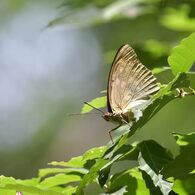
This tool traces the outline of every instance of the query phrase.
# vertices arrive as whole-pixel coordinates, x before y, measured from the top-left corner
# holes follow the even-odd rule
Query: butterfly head
[[[110,121],[112,117],[112,113],[108,112],[105,112],[103,116],[102,116],[106,121]]]

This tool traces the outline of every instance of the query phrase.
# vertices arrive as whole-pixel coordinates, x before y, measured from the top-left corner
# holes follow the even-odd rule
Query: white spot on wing
[[[134,113],[134,117],[137,122],[143,114],[143,110],[149,105],[153,102],[150,100],[135,100],[137,101],[132,101],[127,107],[124,112],[128,112],[130,111]]]

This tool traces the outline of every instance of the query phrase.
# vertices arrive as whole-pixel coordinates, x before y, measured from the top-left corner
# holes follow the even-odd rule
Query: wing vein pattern
[[[130,46],[126,44],[121,47],[118,51],[112,64],[111,70],[110,71],[107,89],[107,97],[108,111],[115,113],[123,112],[131,102],[138,100],[142,100],[150,98],[150,96],[157,92],[159,88],[156,82],[156,78],[153,76],[152,72],[143,65],[139,60],[134,50]]]

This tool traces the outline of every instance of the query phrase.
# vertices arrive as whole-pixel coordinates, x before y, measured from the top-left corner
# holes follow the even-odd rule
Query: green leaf
[[[70,186],[66,186],[62,191],[63,194],[67,195],[71,195],[75,194],[76,190],[76,187]]]
[[[138,144],[139,150],[141,152],[142,158],[146,161],[148,165],[154,172],[158,174],[160,170],[164,167],[164,165],[168,164],[169,162],[173,160],[173,159],[169,151],[165,148],[164,148],[156,142],[153,140],[148,140],[146,141],[142,141],[142,142]]]
[[[108,163],[99,171],[99,175],[98,179],[99,185],[103,188],[106,183],[110,173],[111,164],[108,165]]]
[[[168,62],[171,68],[174,75],[176,75],[179,73],[184,72],[188,72],[193,64],[193,63],[195,60],[195,33],[192,33],[191,35],[186,38],[182,40],[180,44],[174,48],[171,54],[168,59]]]
[[[136,161],[138,157],[139,151],[139,149],[138,144],[126,145],[124,143],[120,142],[122,139],[116,144],[119,147],[112,147],[107,150],[104,156],[105,159],[109,159],[109,161],[104,165],[100,171],[99,179],[99,183],[101,183],[101,185],[104,185],[106,182],[108,178],[108,175],[113,164],[119,161],[124,161],[129,160]]]
[[[74,157],[67,162],[62,161],[60,162],[54,161],[50,163],[49,164],[49,165],[58,166],[66,167],[77,168],[84,168],[85,163],[89,160],[95,159],[101,157],[104,153],[106,149],[105,145],[100,147],[96,147],[89,150],[85,152],[83,156]],[[79,171],[84,171],[81,169],[76,169]],[[55,171],[59,171],[61,170],[57,170]],[[48,171],[50,171],[49,169]]]
[[[81,156],[77,156],[79,157],[75,157],[71,159],[67,162],[61,161],[60,162],[54,161],[48,164],[51,165],[55,166],[70,167],[83,167],[85,162],[84,160],[83,162],[83,157]]]
[[[149,191],[146,186],[141,174],[137,168],[133,168],[135,169],[124,170],[126,171],[120,172],[112,176],[109,182],[109,191],[111,192],[117,189],[118,190],[119,190],[124,187],[126,187],[126,193],[123,194],[132,194],[137,195],[141,194],[144,195],[148,195],[150,194]]]
[[[97,108],[101,108],[106,106],[106,101],[107,101],[106,97],[107,98],[106,96],[104,96],[96,98],[89,102],[88,103],[93,106]],[[90,111],[94,109],[88,105],[85,104],[82,109],[81,112],[82,114],[90,112]]]
[[[127,186],[125,186],[121,188],[109,193],[110,192],[101,194],[102,195],[117,195],[126,194],[127,190],[126,191]]]
[[[115,154],[113,158],[108,160],[102,168],[101,166],[101,169],[99,171],[99,175],[98,180],[100,184],[101,187],[103,187],[107,180],[110,172],[111,167],[115,162],[119,161],[120,157],[124,156],[122,155],[124,154],[117,154],[116,156]]]
[[[183,87],[188,88],[190,86],[190,82],[189,77],[187,74],[183,73],[179,74],[171,81],[166,85],[162,86],[158,93],[154,95],[153,100],[155,100],[162,97],[167,94],[173,93],[175,89],[180,88],[185,88]]]
[[[100,170],[99,177],[98,179],[101,186],[104,186],[108,178],[110,171],[111,168],[114,163],[119,161],[126,160],[137,160],[138,153],[136,145],[135,146],[129,145],[124,145],[124,144],[119,148],[114,148],[117,150],[107,150],[106,154],[105,152],[104,158],[109,160]]]
[[[57,192],[56,189],[43,189],[38,186],[39,184],[39,179],[36,178],[27,180],[17,180],[12,177],[10,177],[0,176],[0,188],[4,190],[8,190],[6,194],[7,194],[12,190],[20,192],[22,192],[28,195],[33,194],[43,194],[47,193],[53,195],[59,195],[63,193],[59,192],[59,189]]]
[[[184,195],[195,194],[195,175],[193,174],[194,175],[189,175],[189,176],[181,180],[177,179],[178,180],[174,181],[174,184],[173,189],[176,193]]]
[[[3,189],[2,190],[0,186],[0,194],[3,195],[16,195],[16,190],[11,190]],[[27,195],[35,195],[31,193],[31,194],[28,193]]]
[[[99,147],[93,148],[85,152],[83,156],[83,160],[86,160],[84,161],[89,160],[90,160],[102,157],[107,147],[106,146],[103,146]]]
[[[175,180],[174,182],[173,189],[176,193],[184,195],[188,195],[188,192],[184,189],[183,184],[181,180]]]
[[[45,189],[43,188],[47,189],[55,186],[67,184],[72,182],[76,182],[81,181],[81,177],[77,175],[69,174],[71,175],[67,174],[58,174],[52,177],[47,178],[40,183],[39,186],[40,188]]]
[[[195,132],[192,133],[186,134],[188,135],[175,133],[173,134],[174,138],[175,136],[176,142],[180,147],[180,154],[171,162],[163,169],[163,174],[167,177],[173,177],[177,179],[181,179],[185,177],[192,171],[195,169],[195,160],[194,156],[195,146]]]
[[[166,67],[162,66],[164,67],[159,67],[152,69],[152,73],[154,74],[158,74],[164,72],[171,69],[169,68],[171,67]]]
[[[176,142],[180,147],[184,146],[193,145],[195,144],[195,132],[191,132],[193,133],[183,134],[173,133],[174,138],[175,136]]]
[[[95,181],[95,180],[98,176],[99,175],[99,171],[108,161],[109,160],[100,159],[99,158],[96,162],[91,168],[88,173],[84,176],[77,189],[76,194],[78,195],[83,194],[83,191],[86,186],[91,183]]]
[[[150,176],[150,178],[148,177],[144,177],[147,186],[150,190],[151,194],[159,194],[159,188],[163,195],[167,195],[172,191],[171,189],[173,184],[164,180],[162,175],[158,173],[157,173],[152,169],[155,169],[155,162],[152,158],[153,164],[154,162],[153,167],[150,167],[146,160],[143,157],[141,151],[138,158],[139,166],[139,167],[145,174],[142,176]],[[151,178],[152,182],[150,180]]]
[[[55,174],[60,173],[69,173],[74,172],[76,175],[76,173],[79,174],[85,174],[89,171],[83,168],[43,168],[45,169],[40,169],[39,172],[39,177],[41,178],[46,177],[46,176]]]
[[[119,148],[116,149],[118,150],[113,150],[109,153],[107,152],[104,157],[109,159],[109,160],[102,168],[100,171],[99,182],[102,186],[105,184],[108,178],[108,175],[113,164],[119,161],[126,160],[137,160],[140,151],[145,155],[143,156],[147,159],[147,163],[155,170],[153,171],[159,172],[165,164],[167,164],[172,158],[168,151],[155,142],[151,140],[147,141],[144,141],[138,144],[134,144],[134,146],[130,145],[123,145]]]

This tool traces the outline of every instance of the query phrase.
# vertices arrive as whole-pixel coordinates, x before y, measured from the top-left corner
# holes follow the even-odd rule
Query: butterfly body
[[[118,113],[114,113],[106,112],[103,116],[103,118],[107,121],[108,121],[122,125],[122,124],[126,124],[131,122],[134,118],[133,112]]]

